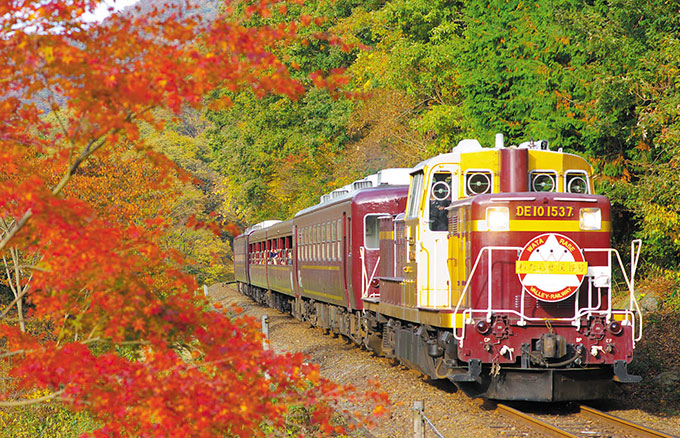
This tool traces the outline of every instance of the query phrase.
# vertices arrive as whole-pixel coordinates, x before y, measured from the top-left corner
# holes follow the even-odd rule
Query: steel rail
[[[562,438],[580,438],[580,437],[563,430],[551,424],[503,404],[499,403],[496,406],[500,413],[511,419],[518,421],[534,430],[535,431],[546,435],[546,436]]]
[[[674,436],[645,427],[603,412],[584,405],[580,405],[580,414],[590,419],[616,427],[618,429],[624,429],[637,437],[650,438],[676,438]]]

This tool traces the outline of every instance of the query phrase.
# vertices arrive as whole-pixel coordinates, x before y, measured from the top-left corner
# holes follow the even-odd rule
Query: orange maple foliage
[[[296,41],[298,29],[310,23],[306,16],[275,27],[245,27],[228,15],[206,23],[187,6],[168,6],[141,17],[115,15],[103,22],[86,23],[82,17],[99,3],[93,0],[17,0],[0,2],[0,84],[0,163],[0,217],[8,224],[0,239],[0,253],[11,249],[39,261],[36,266],[20,266],[27,274],[18,281],[31,305],[30,318],[52,328],[48,336],[37,335],[6,320],[7,311],[0,312],[0,359],[10,358],[17,389],[42,388],[53,391],[43,399],[58,398],[74,410],[88,410],[103,426],[94,436],[186,437],[249,436],[263,435],[262,423],[282,428],[286,407],[292,403],[310,407],[324,434],[340,430],[329,421],[337,399],[356,396],[353,388],[338,386],[320,378],[317,367],[305,363],[303,356],[263,351],[255,320],[209,310],[209,305],[193,296],[198,284],[182,272],[182,256],[159,245],[166,223],[156,202],[143,196],[165,188],[164,177],[174,166],[139,141],[139,121],[160,127],[151,110],[161,106],[178,113],[184,105],[200,107],[205,93],[219,87],[234,90],[248,88],[259,94],[274,92],[297,98],[304,86],[290,76],[286,66],[275,54],[275,47]],[[272,11],[286,12],[284,1],[266,0],[249,2],[248,13],[266,16]],[[118,158],[122,144],[131,145],[153,165]],[[316,75],[309,79],[331,89],[345,80],[335,72],[325,78]],[[12,406],[24,402],[0,394],[0,406]],[[385,401],[380,393],[362,394],[379,405]],[[122,345],[134,349],[134,358],[116,352]]]

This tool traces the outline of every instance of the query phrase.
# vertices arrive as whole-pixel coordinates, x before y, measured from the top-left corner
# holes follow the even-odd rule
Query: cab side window
[[[424,175],[423,171],[418,171],[412,175],[409,192],[408,200],[408,204],[407,217],[417,217],[418,215],[420,203],[422,198],[421,191],[423,187],[423,183]]]
[[[445,209],[451,204],[452,198],[452,176],[451,172],[436,172],[433,176],[429,191],[429,225],[431,231],[448,231],[448,211]]]

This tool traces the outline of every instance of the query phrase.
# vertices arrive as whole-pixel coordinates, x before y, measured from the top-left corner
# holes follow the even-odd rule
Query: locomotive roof
[[[505,149],[501,142],[494,147],[484,147],[475,139],[464,139],[459,142],[457,146],[453,148],[450,152],[438,155],[423,161],[414,166],[410,173],[412,174],[425,168],[442,162],[457,163],[461,162],[461,155],[471,153],[490,151]],[[563,152],[561,148],[556,151],[549,150],[547,141],[538,140],[540,141],[523,142],[518,146],[511,146],[508,148],[528,149],[534,153],[559,155],[577,157],[587,163],[583,158],[576,154]]]
[[[474,139],[466,139],[460,141],[458,145],[451,150],[451,152],[438,155],[423,161],[419,163],[412,169],[411,173],[414,173],[424,168],[430,164],[436,162],[444,161],[453,162],[459,162],[461,153],[467,153],[478,152],[490,149],[482,147],[478,140]]]
[[[326,207],[350,200],[358,200],[361,193],[374,193],[374,191],[389,188],[408,186],[408,175],[422,170],[427,167],[444,162],[455,163],[461,161],[461,155],[474,153],[491,151],[504,149],[503,138],[497,136],[495,147],[483,147],[477,139],[463,139],[450,152],[438,155],[421,162],[412,168],[399,168],[385,169],[330,192],[321,196],[319,203],[296,212],[295,217],[316,211]],[[510,146],[510,148],[528,149],[543,154],[579,157],[587,167],[587,162],[577,155],[562,152],[561,148],[557,151],[549,151],[547,141],[523,142],[518,146]],[[244,234],[270,227],[282,221],[264,221],[246,229]]]

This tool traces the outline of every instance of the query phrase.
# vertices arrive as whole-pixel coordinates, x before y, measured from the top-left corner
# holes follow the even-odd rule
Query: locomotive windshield
[[[491,192],[492,184],[492,173],[489,171],[467,171],[465,178],[465,196],[471,196],[483,194]]]
[[[565,191],[569,193],[585,194],[589,192],[588,177],[587,173],[582,171],[568,171],[565,175]]]
[[[550,171],[532,171],[530,177],[530,183],[531,191],[538,192],[553,192],[557,190],[557,176],[556,172]]]

